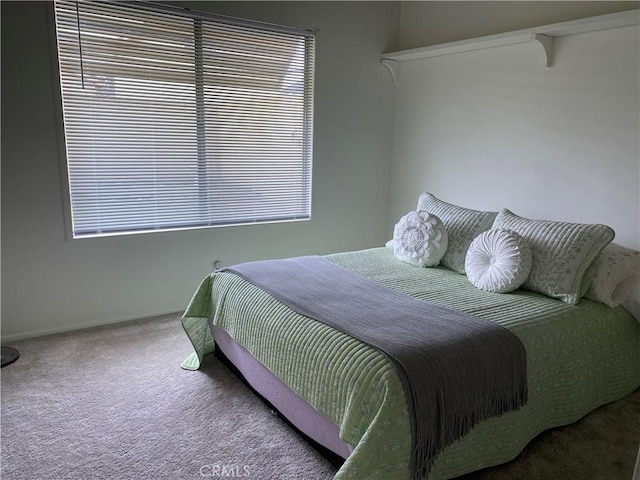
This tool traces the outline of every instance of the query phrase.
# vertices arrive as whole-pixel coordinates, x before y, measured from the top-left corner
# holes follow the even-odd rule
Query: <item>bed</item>
[[[480,232],[500,230],[516,215],[465,209],[422,195],[416,211],[432,211],[448,234],[447,246],[433,249],[443,258],[439,265],[424,269],[401,259],[392,243],[376,248],[328,255],[323,258],[373,282],[416,299],[478,317],[510,331],[526,349],[527,403],[503,414],[479,421],[472,429],[440,451],[431,465],[418,476],[430,479],[451,478],[514,459],[530,440],[546,429],[572,423],[599,406],[622,398],[640,386],[640,324],[626,308],[583,297],[594,289],[586,285],[600,275],[594,270],[612,238],[604,239],[578,262],[578,298],[568,301],[535,290],[535,271],[530,268],[521,288],[499,293],[476,287],[461,271],[460,255],[466,256]],[[196,351],[182,365],[188,369],[197,369],[205,356],[218,347],[242,373],[250,384],[305,434],[344,459],[335,479],[416,479],[416,472],[410,468],[413,445],[410,410],[399,374],[387,354],[328,325],[301,314],[260,287],[232,271],[219,271],[204,278],[184,314],[181,322]],[[530,235],[542,227],[534,222],[529,230],[521,225],[507,225],[512,233],[519,229],[533,250],[532,263],[545,260],[539,242]],[[623,269],[636,264],[636,255],[624,259]],[[490,213],[478,223],[479,213]],[[547,222],[555,230],[559,225]]]

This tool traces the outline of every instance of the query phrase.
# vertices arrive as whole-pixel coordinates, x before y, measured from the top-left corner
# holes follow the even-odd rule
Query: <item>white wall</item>
[[[390,177],[389,229],[407,211],[414,208],[420,191],[430,191],[445,201],[478,209],[496,210],[505,207],[523,216],[579,222],[609,223],[617,233],[615,241],[632,248],[640,248],[640,127],[639,28],[635,26],[557,38],[552,68],[541,67],[538,52],[532,44],[508,46],[403,63],[397,93],[395,135]],[[403,5],[400,43],[410,47],[418,37],[430,44],[419,25],[438,23],[439,2],[421,6],[408,2]],[[447,5],[443,13],[449,16],[451,6]]]
[[[489,1],[444,1],[412,1],[402,2],[400,35],[398,49],[407,49],[460,40],[578,19],[593,16],[640,8],[640,1],[560,1],[556,0],[550,1]]]
[[[248,260],[333,252],[381,245],[386,238],[388,160],[391,152],[394,90],[379,62],[380,52],[396,48],[400,4],[381,2],[231,2],[227,3],[193,2],[190,7],[276,23],[319,30],[317,44],[312,221],[295,223],[221,228],[69,241],[66,232],[61,176],[65,173],[60,157],[60,118],[55,106],[59,99],[54,80],[51,2],[2,2],[2,340],[6,341],[20,337],[84,327],[184,309],[200,280],[209,272],[214,258],[230,264]]]
[[[380,245],[391,235],[393,223],[415,205],[418,194],[426,189],[452,202],[485,209],[511,208],[518,214],[573,221],[597,221],[611,224],[618,232],[617,242],[639,248],[639,130],[638,28],[628,28],[568,37],[557,41],[555,64],[551,69],[539,68],[533,47],[521,45],[403,64],[400,86],[394,86],[379,62],[381,52],[514,29],[636,7],[624,2],[328,2],[189,2],[193,8],[319,30],[317,44],[313,216],[310,222],[225,228],[69,241],[64,216],[58,111],[49,2],[1,2],[2,24],[2,340],[11,339],[181,310],[215,258],[230,264],[247,260],[357,249]]]

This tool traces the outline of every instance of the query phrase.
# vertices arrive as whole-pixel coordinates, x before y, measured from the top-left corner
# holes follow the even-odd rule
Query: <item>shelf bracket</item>
[[[398,85],[399,81],[399,76],[401,65],[400,61],[385,58],[381,58],[381,64],[387,69],[391,75],[393,83]]]
[[[543,56],[542,66],[551,67],[553,62],[553,51],[554,37],[546,35],[540,34],[535,34],[533,39],[535,43],[539,48]]]

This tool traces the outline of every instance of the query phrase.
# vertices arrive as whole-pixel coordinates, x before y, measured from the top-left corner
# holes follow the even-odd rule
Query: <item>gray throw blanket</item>
[[[403,385],[412,423],[413,447],[410,469],[416,479],[424,476],[441,450],[464,435],[479,421],[521,407],[527,400],[526,353],[521,341],[505,328],[484,319],[426,302],[395,291],[355,273],[323,257],[311,256],[268,261],[251,262],[222,269],[239,275],[299,313],[329,325],[380,350],[393,362]]]

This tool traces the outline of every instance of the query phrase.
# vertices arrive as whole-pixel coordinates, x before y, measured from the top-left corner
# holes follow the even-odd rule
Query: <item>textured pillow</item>
[[[412,211],[401,218],[399,222],[395,225],[393,243],[394,253],[398,259],[416,266],[425,267],[432,267],[438,265],[447,248],[448,240],[447,233],[441,221],[437,216],[424,212]]]
[[[623,304],[636,284],[640,281],[640,252],[611,242],[603,249],[587,272],[587,277],[591,278],[591,282],[585,297],[613,307]]]
[[[447,231],[449,244],[446,252],[441,261],[442,265],[461,274],[465,274],[465,259],[468,247],[476,236],[490,228],[498,212],[488,212],[469,209],[444,202],[429,193],[424,193],[419,197],[417,209],[434,214],[441,219]]]
[[[542,293],[553,298],[557,298],[569,304],[576,304],[584,292],[581,288],[586,271],[604,247],[614,239],[614,232],[610,227],[599,224],[585,224],[529,219],[518,216],[507,209],[503,209],[496,218],[492,228],[504,228],[514,231],[522,236],[532,249],[532,267],[529,276],[522,286],[523,288]]]
[[[520,287],[528,277],[532,264],[532,256],[531,249],[525,240],[517,233],[504,229],[493,229],[482,233],[473,240],[467,251],[465,265],[467,277],[474,286],[485,291],[497,293],[508,293]]]
[[[640,322],[640,282],[636,282],[636,284],[632,288],[629,294],[625,300],[622,305]]]

